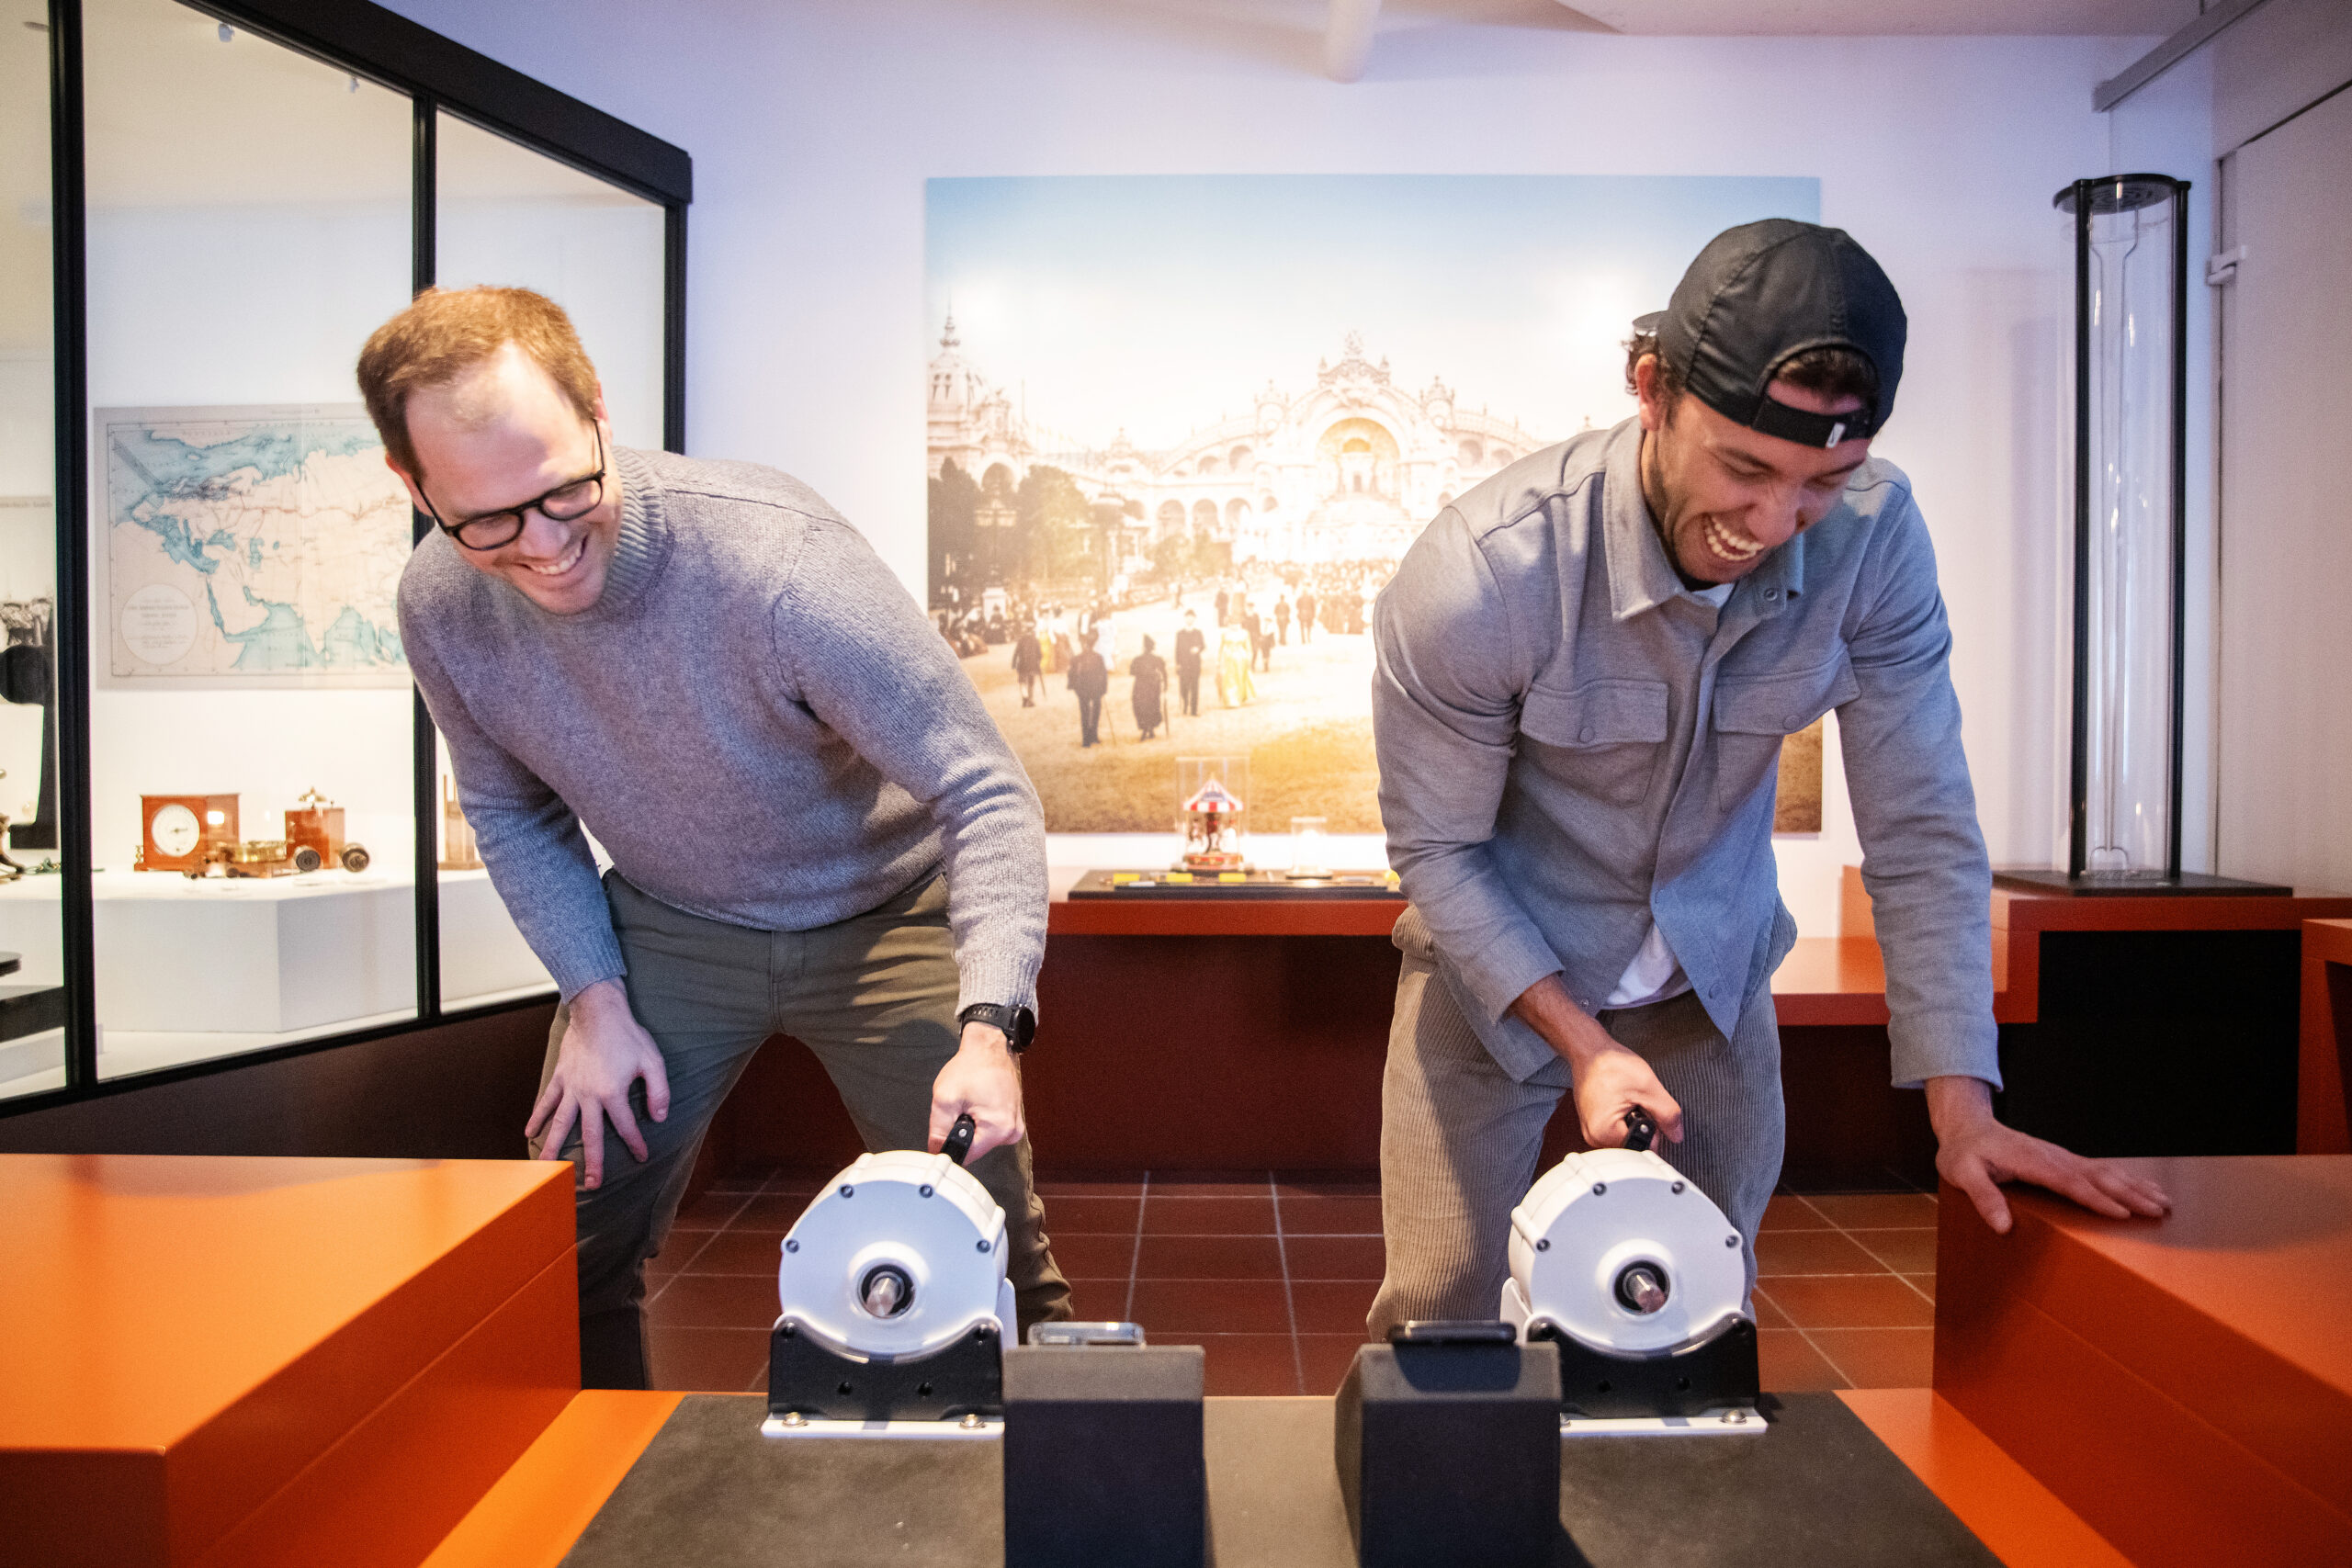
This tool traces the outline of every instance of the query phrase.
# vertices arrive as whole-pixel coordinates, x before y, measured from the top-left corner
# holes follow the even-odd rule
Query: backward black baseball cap
[[[1656,331],[1661,355],[1689,390],[1719,413],[1743,425],[1808,446],[1826,446],[1874,434],[1892,414],[1908,325],[1899,295],[1876,261],[1844,231],[1791,220],[1772,219],[1732,228],[1710,242],[1683,275],[1665,311],[1635,322],[1637,332]],[[1767,389],[1782,365],[1800,354],[1824,347],[1849,349],[1871,364],[1879,382],[1875,401],[1848,414],[1824,415],[1794,408],[1769,397]]]

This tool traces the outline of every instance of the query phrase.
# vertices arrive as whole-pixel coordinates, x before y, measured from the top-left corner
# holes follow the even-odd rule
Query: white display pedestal
[[[330,869],[304,875],[265,879],[193,879],[164,873],[100,872],[93,879],[98,1020],[111,1034],[306,1035],[413,1014],[415,995],[413,885],[410,878],[375,870],[357,874]],[[447,1007],[461,1007],[548,986],[548,976],[516,931],[483,871],[446,873],[439,878]],[[34,875],[0,888],[0,947],[23,954],[22,979],[61,984],[60,878]]]
[[[415,996],[413,887],[409,881],[372,871],[359,874],[333,871],[283,878],[194,880],[168,874],[103,872],[94,879],[97,1018],[112,1032],[287,1033],[413,1008]]]
[[[554,987],[552,978],[526,943],[484,870],[438,872],[442,994],[445,1010],[508,999],[514,996]]]

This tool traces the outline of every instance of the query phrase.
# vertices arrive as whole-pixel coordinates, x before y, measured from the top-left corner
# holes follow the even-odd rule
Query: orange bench
[[[558,1163],[0,1156],[0,1556],[46,1568],[336,1564],[338,1568],[404,1568],[420,1561],[566,1407],[579,1389],[571,1167]]]

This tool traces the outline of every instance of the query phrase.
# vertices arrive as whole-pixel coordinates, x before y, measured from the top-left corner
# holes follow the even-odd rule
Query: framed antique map
[[[394,614],[397,581],[413,547],[411,505],[362,407],[355,404],[99,409],[95,416],[101,510],[93,544],[108,640],[99,679],[107,686],[403,686],[410,681]]]

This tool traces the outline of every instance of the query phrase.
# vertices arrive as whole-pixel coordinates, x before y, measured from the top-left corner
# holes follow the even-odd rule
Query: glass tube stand
[[[2137,175],[2078,181],[2059,192],[2052,203],[2072,220],[2075,255],[2074,604],[2068,872],[2070,878],[2177,882],[2181,867],[2180,794],[2185,526],[2187,182],[2161,175]]]
[[[1997,872],[1997,886],[2081,894],[2285,894],[2289,889],[2183,871],[2180,814],[2185,676],[2188,182],[2162,175],[2131,174],[2075,181],[2055,194],[2052,206],[2065,215],[2074,250],[2075,329],[2072,344],[2072,618],[2065,869]]]

